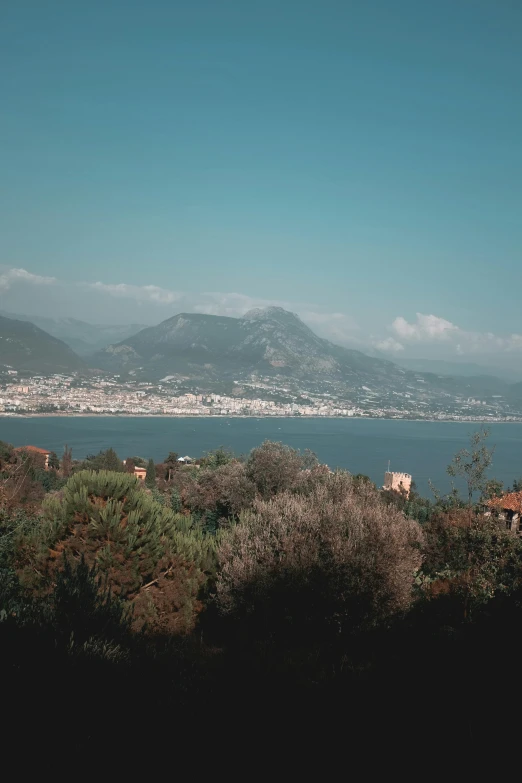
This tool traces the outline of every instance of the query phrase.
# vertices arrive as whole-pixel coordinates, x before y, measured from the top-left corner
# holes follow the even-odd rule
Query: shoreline
[[[218,414],[211,415],[179,414],[173,415],[169,414],[97,413],[37,413],[15,414],[0,412],[0,419],[4,418],[11,420],[25,419],[64,418],[78,419],[89,418],[102,418],[124,419],[128,418],[173,419],[199,419],[203,420],[214,419],[277,420],[283,419],[302,420],[332,419],[339,420],[409,421],[414,422],[445,423],[500,424],[522,424],[522,418],[517,420],[499,419],[501,420],[462,418],[458,419],[450,418],[422,418],[418,419],[403,417],[381,416],[336,416],[332,415],[288,416],[283,415],[263,416],[249,416],[229,414],[224,415]]]

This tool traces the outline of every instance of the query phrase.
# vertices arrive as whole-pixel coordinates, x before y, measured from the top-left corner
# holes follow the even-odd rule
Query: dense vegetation
[[[329,471],[311,455],[268,441],[240,460],[223,448],[183,467],[172,451],[161,465],[135,456],[122,462],[111,448],[77,463],[67,448],[62,459],[52,454],[46,471],[40,455],[0,443],[0,636],[4,677],[15,697],[5,703],[15,735],[28,712],[39,717],[30,739],[47,751],[58,738],[63,750],[92,753],[100,714],[108,714],[112,749],[138,729],[140,742],[199,741],[232,731],[237,742],[243,732],[252,739],[266,722],[321,732],[337,730],[352,739],[381,736],[380,745],[407,732],[409,741],[422,742],[444,727],[444,745],[457,748],[503,735],[502,718],[518,690],[510,679],[509,689],[496,687],[522,621],[522,539],[484,511],[486,499],[503,491],[499,484],[486,479],[490,458],[483,432],[449,466],[450,475],[465,477],[469,486],[464,500],[455,492],[433,500],[377,489],[367,477]],[[134,464],[147,467],[144,483],[132,474]]]

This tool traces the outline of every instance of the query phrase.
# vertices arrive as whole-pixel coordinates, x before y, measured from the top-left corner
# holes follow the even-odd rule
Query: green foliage
[[[18,537],[21,573],[28,584],[34,583],[35,567],[45,584],[52,583],[64,552],[77,558],[83,554],[89,567],[95,564],[102,574],[107,575],[115,593],[129,596],[143,584],[154,578],[158,563],[166,554],[190,559],[200,565],[207,564],[209,551],[199,530],[192,530],[192,520],[186,516],[174,514],[171,510],[155,501],[139,484],[135,477],[125,473],[82,471],[70,478],[60,496],[50,496],[43,504],[43,520],[39,526]],[[28,562],[24,565],[24,553]]]
[[[147,465],[147,460],[141,457],[137,456],[133,456],[128,458],[128,459],[132,461],[136,467],[146,467]]]
[[[468,510],[459,509],[434,516],[424,528],[426,537],[425,560],[421,571],[429,582],[428,594],[432,596],[450,595],[461,600],[464,616],[468,619],[474,610],[499,595],[511,592],[519,587],[522,571],[522,543],[519,538],[508,531],[494,518],[476,514],[470,519]]]
[[[484,429],[473,433],[470,439],[470,449],[461,449],[454,457],[447,469],[448,474],[452,477],[459,477],[465,481],[467,488],[469,506],[471,506],[474,492],[483,492],[487,485],[487,471],[492,463],[494,449],[488,449],[484,443],[489,436],[489,430]]]
[[[177,488],[173,488],[171,494],[170,505],[173,512],[177,513],[182,510],[182,501],[180,493]]]
[[[63,487],[67,480],[59,477],[55,471],[51,470],[45,470],[41,468],[37,468],[32,471],[32,478],[41,485],[46,493],[59,490]]]
[[[212,468],[217,468],[226,465],[235,459],[234,455],[232,451],[223,447],[220,447],[212,451],[206,452],[199,462],[202,467]]]
[[[407,518],[415,520],[423,525],[427,523],[432,516],[436,512],[436,507],[429,499],[423,498],[417,493],[415,483],[412,482],[409,495],[403,492],[397,492],[393,490],[383,490],[381,494],[383,499],[389,504],[401,510]]]
[[[359,488],[361,486],[370,486],[376,490],[376,486],[367,475],[358,473],[360,474],[355,474],[352,478],[355,488]]]
[[[222,610],[243,618],[262,616],[261,634],[272,628],[273,633],[285,632],[314,633],[317,645],[326,637],[372,624],[408,607],[412,599],[413,576],[422,559],[419,549],[423,539],[419,526],[382,502],[380,494],[367,484],[364,494],[347,473],[337,473],[320,483],[306,496],[286,491],[269,500],[256,500],[251,511],[242,512],[238,523],[222,534],[219,551],[221,567],[217,584],[218,599]]]
[[[100,451],[97,455],[88,455],[84,461],[79,467],[80,470],[107,471],[119,472],[121,473],[125,472],[125,468],[114,449],[110,448],[109,449]]]
[[[13,456],[14,450],[12,445],[6,442],[0,440],[0,468],[3,463],[11,460]]]
[[[154,462],[152,459],[149,459],[147,466],[146,473],[145,484],[150,488],[154,488],[156,485],[156,470]]]
[[[302,476],[303,471],[318,467],[317,457],[307,449],[303,454],[299,451],[281,443],[265,441],[262,445],[252,450],[246,462],[246,476],[255,486],[260,495],[266,499],[280,492],[295,488]]]
[[[53,451],[52,451],[49,456],[48,463],[49,468],[56,470],[60,469],[60,465],[59,460],[57,454]]]
[[[496,497],[501,497],[504,493],[504,487],[503,482],[499,481],[495,479],[487,480],[483,487],[481,494],[480,501],[483,504],[489,500]]]
[[[65,557],[64,553],[63,566],[58,572],[56,582],[52,596],[54,619],[57,629],[73,637],[76,646],[97,637],[115,639],[130,629],[131,609],[112,594],[110,588],[106,587],[97,572],[96,566],[88,567],[83,554],[79,562]]]
[[[170,451],[164,463],[165,474],[164,478],[167,480],[171,480],[173,474],[179,467],[178,459],[179,453]]]

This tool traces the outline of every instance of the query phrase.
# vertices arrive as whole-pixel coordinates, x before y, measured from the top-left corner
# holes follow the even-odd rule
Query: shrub
[[[258,628],[284,633],[285,629],[315,635],[318,641],[332,632],[338,634],[376,623],[406,609],[411,602],[414,576],[422,561],[420,546],[423,539],[421,529],[416,522],[406,519],[400,511],[386,506],[371,485],[356,487],[348,474],[338,472],[315,486],[310,495],[302,496],[285,492],[269,500],[256,499],[252,511],[241,512],[239,523],[223,535],[219,551],[221,570],[217,582],[217,601],[222,612],[245,618],[256,616]]]
[[[43,520],[40,526],[22,532],[17,541],[17,565],[22,584],[40,595],[55,589],[65,562],[84,562],[88,568],[95,568],[115,596],[136,604],[135,627],[144,627],[139,618],[140,609],[146,604],[148,617],[155,605],[159,614],[168,612],[168,594],[173,595],[170,582],[176,581],[176,602],[170,604],[171,614],[183,616],[183,621],[170,618],[170,627],[186,630],[191,628],[201,607],[197,600],[198,589],[204,578],[203,570],[212,566],[212,548],[198,529],[193,528],[191,518],[177,514],[155,501],[133,476],[123,473],[84,471],[74,475],[67,483],[62,492],[47,499],[43,506]],[[145,601],[145,594],[154,599]]]

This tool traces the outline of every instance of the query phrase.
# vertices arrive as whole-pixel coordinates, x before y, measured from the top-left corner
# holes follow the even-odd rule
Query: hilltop
[[[266,376],[316,380],[318,375],[332,380],[360,382],[406,376],[408,372],[387,361],[370,357],[356,350],[343,348],[317,336],[296,315],[278,307],[271,307],[264,310],[251,310],[241,318],[188,313],[181,313],[97,353],[93,359],[96,366],[114,371],[134,371],[145,377],[160,378],[167,375],[193,379],[242,378],[255,374]]]
[[[62,341],[56,338],[29,322],[12,319],[0,316],[0,369],[5,370],[9,368],[19,371],[24,371],[34,373],[55,373],[79,371],[86,367],[85,362],[68,346]]]

